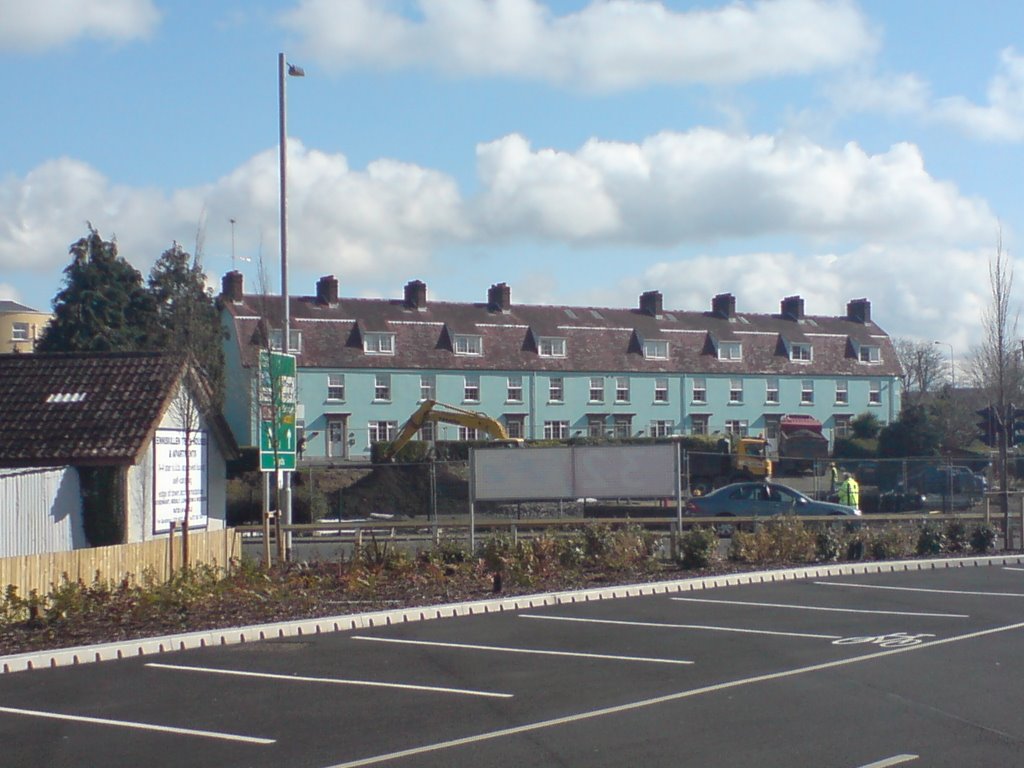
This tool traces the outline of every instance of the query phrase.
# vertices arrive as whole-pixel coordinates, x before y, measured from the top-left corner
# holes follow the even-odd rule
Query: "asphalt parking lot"
[[[0,676],[0,735],[4,766],[273,766],[339,768],[362,766],[731,766],[845,768],[1020,765],[1024,757],[1024,567],[991,566],[925,571],[848,575],[539,608],[183,652]]]

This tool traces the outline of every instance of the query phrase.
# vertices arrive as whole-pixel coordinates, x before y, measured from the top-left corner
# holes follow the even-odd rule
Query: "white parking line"
[[[361,636],[352,636],[351,639],[387,643],[440,647],[522,654],[585,658],[622,661],[685,665],[695,663],[687,660],[628,656],[522,648],[456,643]]]
[[[291,682],[300,682],[382,688],[398,689],[494,698],[512,698],[513,694],[419,685],[360,680],[298,676],[212,668],[156,663],[149,663],[144,666],[153,668],[262,679],[281,680]]]
[[[276,739],[269,739],[217,732],[126,721],[23,709],[6,707],[0,707],[0,713],[20,715],[41,718],[117,727],[215,739],[262,745],[268,745],[276,743]]]
[[[969,618],[968,614],[960,614],[892,611],[841,608],[758,602],[750,602],[696,598],[674,597],[669,600],[677,601],[763,607],[795,609],[815,611],[903,616],[949,618]]]
[[[865,584],[842,582],[833,582],[817,581],[812,583],[817,585],[884,590],[940,594],[959,595],[1005,597],[1024,597],[1024,593],[975,591],[961,590],[951,590],[924,588],[900,587],[894,586]]]
[[[1003,570],[1014,571],[1024,571],[1024,568],[1008,567],[1004,567]]]
[[[520,614],[520,618],[559,621],[604,624],[643,627],[702,630],[789,637],[834,640],[843,637],[838,635],[831,635],[737,628],[720,626],[631,621],[559,616]]]
[[[932,647],[1024,628],[1022,622],[937,640],[916,646],[880,651],[860,656],[843,659],[722,683],[628,703],[503,729],[368,757],[334,765],[328,768],[356,768],[388,762],[407,757],[431,753],[506,737],[626,712],[750,685],[782,679],[906,653],[916,652]]]
[[[920,759],[918,755],[906,754],[902,754],[894,756],[859,767],[862,768],[887,768]]]

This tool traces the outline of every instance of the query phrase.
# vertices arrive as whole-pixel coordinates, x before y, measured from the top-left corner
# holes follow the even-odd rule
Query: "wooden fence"
[[[182,551],[182,536],[177,536],[139,543],[4,558],[0,559],[0,590],[8,585],[16,586],[19,595],[25,596],[35,589],[42,595],[48,592],[66,576],[71,581],[81,580],[89,585],[96,581],[119,581],[125,578],[141,581],[147,573],[163,579],[169,578],[172,570],[180,568],[183,562]],[[190,532],[188,539],[189,565],[205,564],[228,569],[232,560],[241,556],[241,534],[232,528]]]

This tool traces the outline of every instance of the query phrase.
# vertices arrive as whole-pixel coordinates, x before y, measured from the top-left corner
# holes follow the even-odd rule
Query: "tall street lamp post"
[[[290,354],[290,301],[288,283],[287,237],[287,155],[286,80],[288,76],[299,77],[305,76],[302,68],[287,63],[285,53],[279,53],[279,142],[280,196],[280,250],[281,290],[283,309],[282,353]],[[291,480],[289,471],[285,470],[282,474],[282,509],[278,512],[283,514],[285,523],[290,526],[293,522]],[[285,545],[286,559],[290,559],[292,547],[292,533],[288,529],[285,534]]]

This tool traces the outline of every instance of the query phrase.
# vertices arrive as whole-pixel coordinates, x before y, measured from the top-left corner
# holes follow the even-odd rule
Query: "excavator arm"
[[[425,400],[409,418],[405,423],[394,440],[382,454],[382,460],[390,461],[415,435],[426,422],[448,423],[484,431],[493,439],[508,441],[510,438],[501,422],[484,414],[431,400]]]

